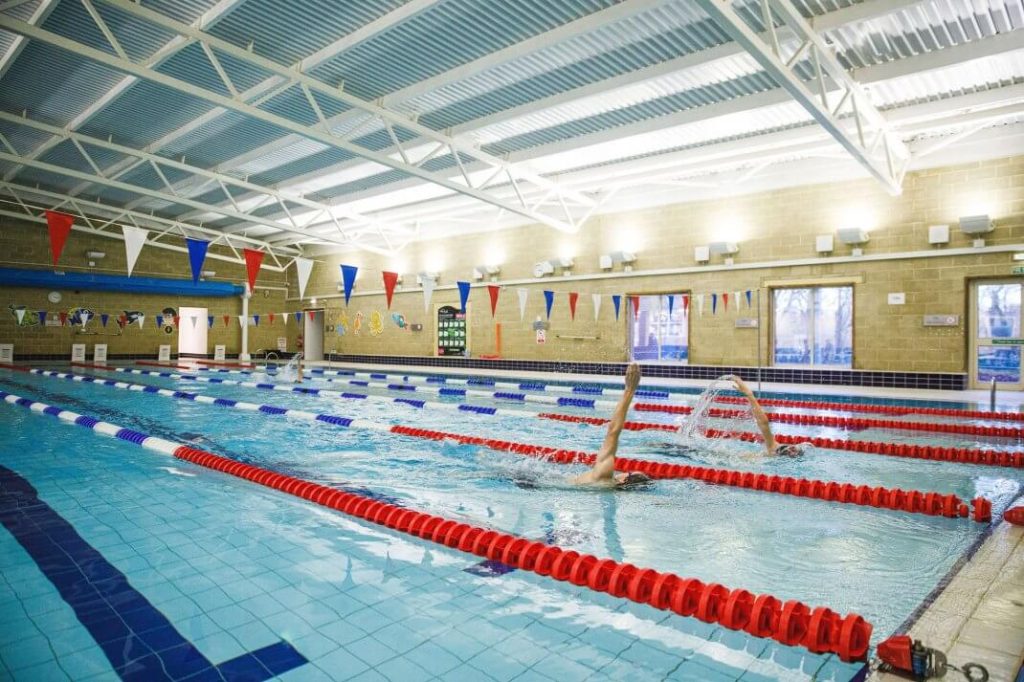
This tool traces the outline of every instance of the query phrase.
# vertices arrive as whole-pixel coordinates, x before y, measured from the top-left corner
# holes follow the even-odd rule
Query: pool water
[[[286,496],[17,408],[1,405],[0,464],[28,482],[46,507],[63,519],[181,634],[169,650],[184,651],[169,680],[207,673],[222,680],[256,660],[265,678],[279,669],[285,679],[700,679],[850,679],[862,668],[527,573],[481,563],[477,558],[343,516]],[[650,489],[617,493],[574,488],[565,479],[584,470],[470,446],[357,430],[45,377],[0,372],[0,389],[311,481],[374,494],[413,508],[645,567],[862,615],[875,626],[875,643],[897,629],[986,530],[984,524],[761,493],[682,480],[660,481]],[[139,635],[137,647],[114,660],[56,592],[52,581],[9,531],[0,531],[0,571],[5,581],[2,610],[16,615],[0,632],[0,662],[14,679],[129,678],[144,656],[163,654]],[[735,442],[696,452],[683,448],[666,432],[626,432],[619,453],[634,457],[947,493],[967,499],[984,494],[1000,512],[1021,492],[1020,470],[884,457],[813,448],[799,459],[756,457],[756,445]],[[494,416],[425,409],[382,401],[348,400],[134,375],[116,375],[116,379],[380,422],[595,451],[604,436],[603,428],[516,416]],[[947,444],[1016,447],[1015,441],[880,430],[849,437]],[[780,426],[779,432],[833,437],[834,429]],[[275,664],[247,655],[274,646]],[[672,422],[672,415],[645,414],[635,419]]]

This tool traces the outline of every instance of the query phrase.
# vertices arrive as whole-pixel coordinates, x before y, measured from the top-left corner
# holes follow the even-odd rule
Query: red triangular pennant
[[[225,326],[228,326],[230,319],[231,315],[223,315],[223,321]]]
[[[74,218],[70,215],[53,211],[46,211],[46,218],[48,227],[53,264],[56,265],[58,261],[72,226]]]
[[[268,319],[270,324],[273,325],[275,319],[275,315],[273,312],[269,312],[271,313],[268,313]]]
[[[385,271],[382,273],[386,296],[387,307],[390,311],[394,291],[399,275],[395,272]]]
[[[315,321],[315,319],[317,311],[313,310],[309,310],[308,313],[309,318],[311,321]]]
[[[639,308],[640,300],[638,295],[634,295],[630,297],[634,313],[634,318],[638,320]]]
[[[689,295],[684,294],[682,297],[683,306],[684,310],[684,314],[688,315],[688,310],[690,303],[690,299]]]
[[[578,299],[578,292],[571,292],[568,294],[569,300],[569,304],[571,319],[574,321],[575,318],[576,306]]]
[[[250,291],[254,291],[257,277],[264,256],[264,252],[247,248],[242,250],[246,264],[246,267],[249,287]]]
[[[724,308],[725,311],[729,310],[728,309],[729,297],[729,293],[723,293],[722,296]]]
[[[495,315],[498,300],[500,291],[500,285],[489,284],[491,285],[487,285],[490,300],[492,315],[492,319]]]
[[[59,314],[60,323],[62,327],[66,324],[68,316],[66,312],[61,311]]]
[[[174,325],[176,328],[181,326],[180,325],[180,316],[178,315],[174,315],[173,318]]]

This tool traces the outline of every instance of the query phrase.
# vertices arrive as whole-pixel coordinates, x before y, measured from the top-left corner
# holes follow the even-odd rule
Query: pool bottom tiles
[[[309,504],[21,410],[2,425],[0,572],[4,582],[0,597],[0,674],[13,680],[190,679],[300,680],[533,679],[678,679],[682,680],[849,679],[859,668],[821,657],[519,571],[503,571],[467,555],[350,520]]]

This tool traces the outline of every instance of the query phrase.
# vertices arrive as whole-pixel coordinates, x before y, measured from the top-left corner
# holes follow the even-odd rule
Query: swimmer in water
[[[777,455],[795,457],[803,454],[805,444],[779,444],[776,440],[770,426],[769,419],[747,384],[740,377],[730,374],[727,378],[733,382],[736,387],[748,400],[756,423],[763,437],[766,451],[769,456]]]
[[[631,363],[627,369],[625,376],[625,390],[611,417],[607,433],[592,470],[570,480],[574,485],[599,486],[617,489],[629,489],[649,485],[654,481],[648,476],[638,472],[615,472],[615,458],[620,437],[630,405],[634,396],[640,380],[640,367],[635,363]]]

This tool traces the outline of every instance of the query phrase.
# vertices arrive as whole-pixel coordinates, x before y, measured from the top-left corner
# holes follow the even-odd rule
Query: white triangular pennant
[[[295,264],[297,273],[300,298],[304,298],[304,294],[311,272],[313,261],[309,259],[301,258],[295,258]]]
[[[82,328],[85,329],[88,322],[91,319],[92,315],[91,313],[84,311],[80,313],[80,315]]]
[[[138,325],[140,329],[143,328],[145,318],[145,314],[141,313],[140,313],[137,319]]]
[[[24,318],[26,311],[23,309],[17,309],[15,312],[18,324],[20,325]]]
[[[289,317],[290,317],[290,313],[285,312],[281,314],[284,326],[287,326]]]
[[[429,307],[436,284],[434,280],[427,277],[421,278],[424,301],[424,311],[425,313],[429,311]]]
[[[127,271],[129,276],[131,276],[139,255],[148,237],[149,231],[141,228],[128,226],[122,226],[123,236],[126,251]]]
[[[528,297],[528,289],[524,288],[518,288],[517,292],[519,304],[520,316],[521,321],[524,319],[527,299]]]
[[[592,298],[594,310],[594,318],[596,322],[599,317],[602,301],[602,294],[592,294]]]
[[[704,311],[704,306],[705,294],[695,294],[693,298],[699,313],[699,316],[703,317]]]
[[[246,316],[239,315],[237,319],[238,319],[239,324],[240,328],[246,326],[247,321],[248,321]]]
[[[195,328],[197,324],[198,318],[197,316],[190,316],[190,318],[193,329]]]

